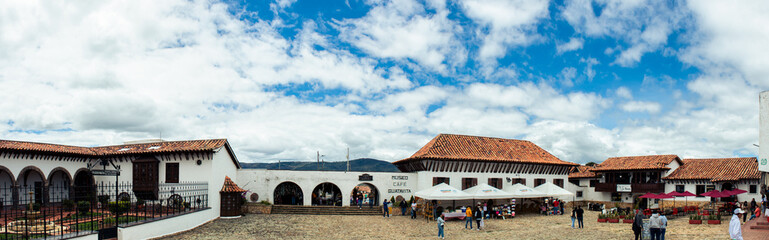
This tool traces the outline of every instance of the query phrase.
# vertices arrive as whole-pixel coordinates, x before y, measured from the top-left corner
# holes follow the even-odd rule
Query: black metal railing
[[[123,227],[161,219],[208,208],[208,184],[204,182],[190,182],[186,183],[160,183],[154,197],[136,193],[131,183],[103,183],[85,186],[75,186],[64,184],[43,185],[39,183],[31,186],[0,185],[0,239],[57,239],[87,234],[119,226]]]

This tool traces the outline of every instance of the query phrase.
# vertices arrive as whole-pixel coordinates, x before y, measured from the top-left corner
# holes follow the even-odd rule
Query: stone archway
[[[341,190],[334,184],[329,182],[325,182],[318,185],[313,189],[312,193],[312,197],[311,201],[312,205],[340,206],[342,206],[342,195]]]
[[[373,184],[367,183],[361,183],[356,186],[352,189],[351,195],[360,205],[365,206],[379,206],[379,192],[377,188]]]
[[[51,171],[48,177],[48,196],[49,202],[61,202],[62,200],[69,199],[70,191],[71,189],[72,179],[69,173],[65,168],[57,167]]]
[[[273,199],[275,205],[303,205],[303,193],[301,187],[295,183],[286,181],[288,182],[283,182],[276,186],[274,190]]]
[[[17,181],[19,192],[18,197],[21,204],[28,204],[29,202],[33,202],[42,204],[44,201],[45,193],[45,189],[46,179],[44,173],[38,168],[34,166],[28,166],[22,169],[17,177]]]
[[[0,166],[0,207],[13,205],[14,201],[14,192],[16,184],[16,180],[11,171],[7,168],[3,166]]]

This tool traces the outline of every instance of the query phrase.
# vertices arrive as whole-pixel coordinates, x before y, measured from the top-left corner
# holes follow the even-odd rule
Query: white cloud
[[[577,32],[592,37],[600,37],[607,36],[622,39],[627,46],[622,48],[614,63],[626,67],[633,66],[640,61],[641,57],[645,54],[659,49],[667,43],[667,38],[674,30],[678,29],[681,21],[688,14],[678,4],[660,0],[647,2],[645,1],[599,0],[594,2],[600,7],[599,13],[595,14],[597,10],[593,8],[593,1],[587,0],[569,1],[562,10],[562,15]],[[610,54],[615,51],[607,48],[606,53]]]
[[[626,87],[619,87],[615,92],[616,95],[622,98],[628,99],[632,99],[633,97],[631,91]]]
[[[582,48],[584,43],[584,40],[580,38],[570,38],[570,40],[569,41],[565,43],[561,43],[557,44],[556,48],[559,55],[565,52],[573,51],[578,50]]]
[[[411,59],[432,70],[446,74],[448,65],[456,65],[465,63],[466,54],[455,35],[462,28],[446,17],[450,13],[443,5],[436,3],[428,5],[436,8],[434,13],[427,13],[426,6],[412,0],[393,0],[379,3],[371,9],[364,18],[348,19],[338,22],[338,28],[342,33],[341,38],[371,55],[382,58]]]
[[[660,112],[661,108],[660,104],[655,102],[635,101],[629,101],[631,102],[624,103],[621,107],[621,109],[627,112],[641,112],[656,113]]]
[[[466,15],[483,26],[483,30],[478,32],[479,38],[484,39],[484,42],[479,51],[479,58],[485,61],[491,61],[506,55],[509,48],[517,46],[525,46],[540,38],[536,31],[536,23],[542,18],[547,17],[548,11],[548,0],[542,0],[528,1],[522,0],[463,0],[461,4]]]

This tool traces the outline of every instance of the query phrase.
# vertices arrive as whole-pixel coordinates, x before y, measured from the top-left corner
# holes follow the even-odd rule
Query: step
[[[769,222],[757,222],[757,225],[765,225],[769,226]]]
[[[765,225],[758,225],[756,226],[750,226],[750,229],[756,229],[769,230],[769,226]]]

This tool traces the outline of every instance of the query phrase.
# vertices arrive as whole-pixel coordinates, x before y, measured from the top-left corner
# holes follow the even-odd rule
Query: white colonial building
[[[224,184],[225,176],[236,178],[240,164],[226,139],[213,139],[211,140],[171,141],[152,140],[112,146],[84,147],[6,140],[0,140],[0,202],[5,209],[23,209],[30,203],[36,203],[47,206],[56,206],[67,200],[95,202],[103,197],[108,201],[115,201],[116,198],[129,199],[133,202],[140,200],[167,206],[175,197],[180,202],[200,207],[195,212],[181,218],[180,222],[169,228],[152,228],[153,223],[144,224],[134,227],[134,232],[124,228],[120,236],[130,239],[153,237],[165,234],[174,229],[182,230],[193,227],[220,216],[220,203],[219,192]],[[114,176],[118,169],[120,176]]]
[[[551,182],[561,187],[566,187],[569,168],[579,164],[564,162],[531,142],[520,140],[449,134],[440,134],[433,139],[410,157],[393,163],[401,172],[343,172],[319,171],[253,170],[239,170],[238,185],[252,193],[248,200],[261,199],[279,204],[308,205],[333,205],[348,206],[355,187],[365,186],[365,192],[373,192],[373,205],[380,205],[383,199],[400,198],[409,199],[417,191],[429,188],[440,183],[445,183],[462,190],[484,183],[504,190],[519,182],[530,187],[535,187],[546,182]],[[458,200],[457,204],[468,204]]]

